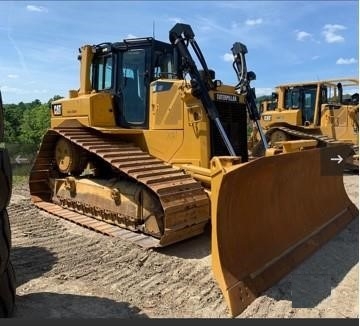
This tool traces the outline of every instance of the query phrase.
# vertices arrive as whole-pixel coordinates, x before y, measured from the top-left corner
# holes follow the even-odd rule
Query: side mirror
[[[249,71],[247,74],[247,78],[249,81],[256,80],[256,75],[253,71]]]
[[[276,92],[272,92],[271,96],[272,100],[277,100],[278,98],[278,94]]]

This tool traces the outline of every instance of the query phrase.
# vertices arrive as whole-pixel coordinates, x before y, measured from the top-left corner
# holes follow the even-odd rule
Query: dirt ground
[[[159,250],[145,250],[125,241],[104,236],[43,212],[31,205],[27,184],[15,185],[9,211],[12,233],[12,249],[11,256],[17,277],[16,318],[36,317],[41,318],[196,318],[230,318],[229,312],[220,290],[212,277],[210,261],[210,232],[184,242]],[[359,245],[358,236],[359,226],[357,218],[351,224],[290,274],[255,300],[238,318],[302,318],[308,317],[359,318]],[[344,180],[349,197],[358,205],[358,175],[345,175]]]

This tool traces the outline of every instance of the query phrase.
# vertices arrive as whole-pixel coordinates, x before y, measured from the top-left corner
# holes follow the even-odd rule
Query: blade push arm
[[[214,87],[208,67],[199,47],[194,39],[194,34],[190,25],[178,23],[170,30],[169,35],[170,42],[175,46],[176,46],[183,60],[184,69],[190,74],[191,80],[191,85],[193,89],[193,94],[200,99],[210,119],[213,120],[217,128],[228,151],[231,156],[237,156],[230,141],[220,121],[217,109],[210,97],[208,91]],[[188,47],[189,42],[190,43],[204,71],[205,78],[202,78],[190,53]]]
[[[231,49],[234,57],[233,67],[237,75],[239,81],[235,88],[237,90],[242,94],[246,95],[246,104],[249,116],[252,121],[254,121],[258,130],[265,149],[269,148],[266,138],[262,129],[260,125],[260,115],[257,108],[255,100],[255,95],[254,91],[250,86],[250,81],[255,79],[256,77],[255,73],[251,71],[249,73],[247,70],[245,55],[247,53],[247,49],[245,45],[239,42],[236,42]]]

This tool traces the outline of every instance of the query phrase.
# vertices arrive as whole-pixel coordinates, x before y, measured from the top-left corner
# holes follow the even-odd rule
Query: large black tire
[[[12,317],[15,307],[15,298],[16,290],[14,270],[10,260],[11,240],[11,233],[8,213],[7,213],[6,208],[10,201],[12,189],[12,171],[9,156],[7,150],[3,145],[4,139],[4,110],[2,102],[1,91],[0,94],[0,317]]]
[[[13,316],[14,311],[15,307],[15,298],[16,290],[15,279],[15,275],[13,267],[9,260],[7,267],[4,272],[0,276],[0,318],[5,318]]]
[[[5,208],[4,210],[0,212],[0,318],[12,317],[15,306],[15,295],[16,293],[15,276],[14,270],[10,260],[11,240],[11,232],[8,214]]]
[[[6,210],[4,208],[4,210],[0,212],[0,275],[2,275],[7,267],[9,262],[10,257],[11,241],[11,232],[8,214]]]
[[[9,203],[11,197],[12,187],[12,173],[9,156],[7,150],[3,148],[0,148],[0,187],[1,191],[0,196],[0,211],[1,211],[6,208],[6,207]]]

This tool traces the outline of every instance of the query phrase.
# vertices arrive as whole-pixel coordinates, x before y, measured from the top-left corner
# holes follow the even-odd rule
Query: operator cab
[[[93,47],[94,55],[92,62],[90,78],[93,90],[107,92],[113,94],[114,107],[116,123],[119,127],[130,128],[147,128],[149,120],[149,113],[147,109],[149,106],[149,86],[152,81],[161,78],[177,78],[180,70],[177,61],[176,51],[171,44],[159,41],[150,37],[146,38],[129,39],[116,43],[105,43],[97,45]]]
[[[285,92],[285,109],[298,109],[301,111],[302,119],[302,125],[308,126],[314,123],[315,110],[319,109],[322,103],[327,103],[327,91],[326,86],[321,86],[321,90],[319,107],[315,107],[317,106],[316,95],[317,97],[317,85],[315,84],[313,85],[309,85],[297,87],[289,87]]]

